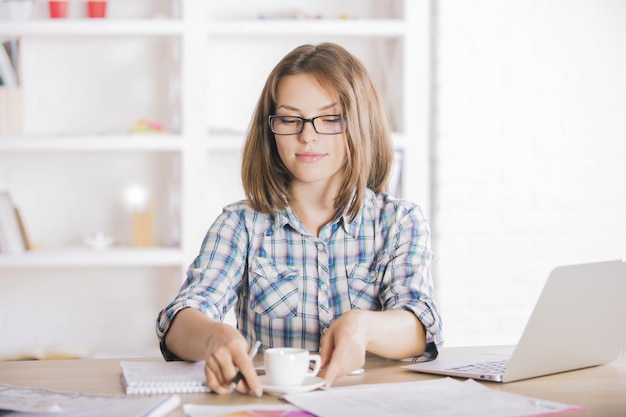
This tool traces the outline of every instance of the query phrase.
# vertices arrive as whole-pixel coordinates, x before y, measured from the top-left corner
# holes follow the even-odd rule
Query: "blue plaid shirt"
[[[227,206],[207,232],[199,254],[187,271],[187,278],[178,295],[158,316],[157,331],[165,359],[177,359],[165,347],[163,341],[176,313],[185,308],[195,308],[214,320],[223,321],[227,312],[234,307],[237,314],[238,327],[250,345],[256,340],[261,341],[263,349],[274,346],[294,346],[318,352],[321,337],[334,320],[347,311],[358,309],[379,311],[403,309],[411,311],[417,316],[427,331],[427,349],[424,359],[435,356],[441,343],[441,320],[434,301],[430,267],[433,257],[430,246],[429,229],[419,207],[412,203],[394,198],[384,193],[376,194],[368,189],[361,209],[352,222],[344,213],[320,229],[319,237],[311,235],[291,208],[268,216],[254,211],[242,201]]]

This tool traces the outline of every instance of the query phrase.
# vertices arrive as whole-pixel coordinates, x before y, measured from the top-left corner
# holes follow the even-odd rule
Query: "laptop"
[[[455,348],[444,349],[436,360],[403,366],[405,370],[504,383],[594,366],[610,362],[618,358],[622,353],[626,329],[626,265],[620,260],[584,264],[559,266],[552,270],[517,345],[509,347]]]

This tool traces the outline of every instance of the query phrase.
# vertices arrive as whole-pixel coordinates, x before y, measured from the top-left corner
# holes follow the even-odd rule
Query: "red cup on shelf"
[[[68,0],[51,0],[48,2],[49,6],[49,13],[51,18],[66,18],[68,10]]]
[[[88,10],[87,10],[89,18],[106,18],[106,11],[107,1],[103,0],[89,0],[87,3]]]

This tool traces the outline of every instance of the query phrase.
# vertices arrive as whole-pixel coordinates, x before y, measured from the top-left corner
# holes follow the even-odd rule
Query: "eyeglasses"
[[[308,119],[296,116],[291,116],[269,115],[269,121],[271,132],[277,135],[294,135],[299,134],[303,131],[305,123],[310,122],[317,134],[332,135],[342,133],[347,130],[347,117],[339,115],[323,115]]]

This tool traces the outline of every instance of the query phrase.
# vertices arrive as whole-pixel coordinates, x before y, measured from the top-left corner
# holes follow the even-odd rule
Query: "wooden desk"
[[[626,358],[622,357],[617,361],[607,365],[522,381],[504,384],[481,382],[489,387],[542,399],[583,406],[587,410],[574,415],[604,417],[626,417]],[[82,359],[81,360],[49,361],[0,362],[0,383],[85,393],[106,394],[124,394],[120,374],[119,359]],[[364,375],[345,377],[335,382],[334,387],[364,383],[400,382],[441,378],[400,369],[406,363],[386,360],[372,356],[367,359]],[[275,403],[279,401],[277,397],[266,395],[259,399],[242,395],[187,394],[181,395],[182,403],[225,405],[260,403]],[[184,413],[180,407],[169,416],[183,417]]]

